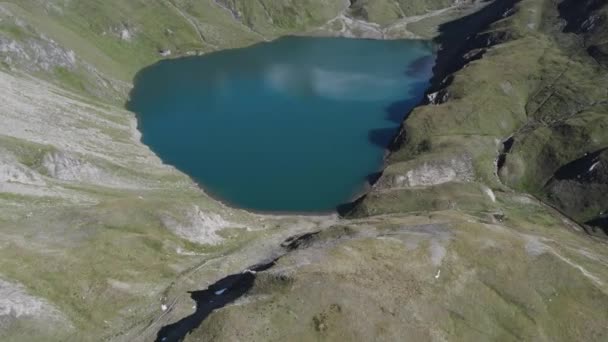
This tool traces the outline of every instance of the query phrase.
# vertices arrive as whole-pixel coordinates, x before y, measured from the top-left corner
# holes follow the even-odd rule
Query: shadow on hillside
[[[204,320],[214,311],[234,301],[245,294],[252,288],[256,276],[255,273],[266,270],[274,266],[274,261],[269,263],[253,267],[249,270],[238,274],[233,274],[221,279],[210,286],[205,290],[189,292],[191,297],[196,303],[196,310],[193,314],[186,317],[173,324],[165,326],[158,332],[156,342],[173,342],[182,341],[188,334],[201,325]]]

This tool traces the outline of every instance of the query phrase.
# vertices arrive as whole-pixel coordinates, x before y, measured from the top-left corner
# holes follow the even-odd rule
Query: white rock
[[[184,218],[184,221],[176,218],[172,215],[167,214],[162,217],[163,225],[180,237],[192,242],[204,244],[216,244],[222,241],[222,238],[216,233],[220,230],[227,228],[242,228],[243,226],[226,220],[220,215],[216,213],[202,211],[198,206],[193,206],[192,210],[188,211]]]
[[[496,198],[494,193],[490,188],[486,187],[484,187],[483,190],[486,194],[491,200],[492,202],[496,202]]]
[[[124,41],[130,41],[132,38],[132,36],[129,30],[125,28],[121,30],[120,34],[120,38]]]
[[[591,172],[601,163],[598,161],[596,162],[589,168],[588,172]]]
[[[8,182],[13,183],[18,183],[32,185],[43,185],[46,183],[42,180],[40,175],[21,164],[17,162],[4,159],[0,159],[0,183]]]
[[[56,307],[44,299],[30,295],[27,291],[25,287],[20,284],[10,282],[0,279],[0,322],[3,316],[12,316],[17,318],[24,317],[33,317],[41,319],[45,319],[64,323],[71,328],[71,324],[67,319]]]
[[[458,181],[465,182],[470,180],[473,176],[473,169],[470,158],[465,156],[449,159],[451,160],[442,160],[427,162],[407,172],[404,179],[401,175],[395,179],[397,186],[407,186],[411,187],[424,186],[432,186],[454,181]]]

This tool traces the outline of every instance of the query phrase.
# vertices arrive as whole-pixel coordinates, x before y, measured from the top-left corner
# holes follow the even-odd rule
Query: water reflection
[[[285,92],[292,96],[306,97],[315,96],[339,101],[344,100],[362,102],[392,99],[402,94],[403,90],[400,86],[403,77],[397,74],[393,76],[368,74],[355,72],[337,71],[308,66],[284,65],[273,65],[265,71],[265,82],[277,92]]]

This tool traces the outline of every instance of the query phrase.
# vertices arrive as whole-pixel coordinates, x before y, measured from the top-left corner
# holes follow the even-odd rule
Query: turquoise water
[[[381,169],[385,149],[406,113],[420,101],[431,77],[435,57],[432,46],[429,42],[411,40],[391,41],[357,40],[334,38],[289,37],[241,49],[223,51],[202,56],[163,61],[141,71],[136,78],[128,108],[138,114],[138,126],[143,135],[143,140],[162,160],[189,175],[210,194],[231,205],[252,210],[278,212],[325,212],[351,200],[364,189],[367,178]]]

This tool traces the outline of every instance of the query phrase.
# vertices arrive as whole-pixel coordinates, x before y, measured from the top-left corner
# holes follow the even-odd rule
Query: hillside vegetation
[[[608,123],[608,5],[603,0],[498,0],[489,2],[436,0],[196,0],[23,0],[0,2],[0,282],[0,341],[151,341],[156,339],[284,341],[353,340],[476,340],[605,341],[608,337],[608,247],[602,236],[608,228],[608,137],[605,133]],[[249,45],[289,34],[331,35],[370,38],[430,37],[440,46],[434,77],[425,101],[411,112],[388,150],[386,166],[365,196],[344,207],[339,216],[265,216],[230,208],[210,198],[186,176],[162,162],[139,140],[134,114],[123,109],[137,71],[159,60]],[[226,292],[234,300],[221,308],[202,301]]]

